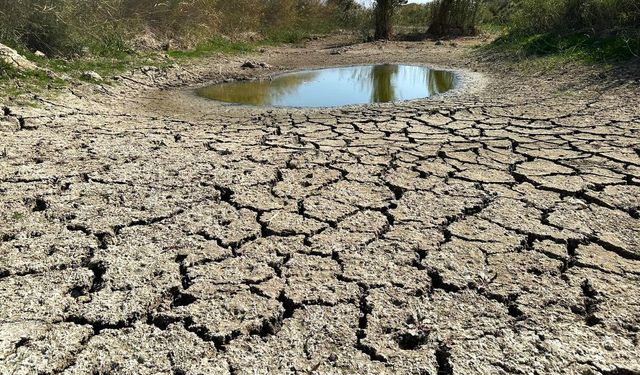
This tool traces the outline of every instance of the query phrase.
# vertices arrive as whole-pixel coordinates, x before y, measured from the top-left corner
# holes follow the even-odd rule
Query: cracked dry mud
[[[457,69],[474,81],[450,95],[406,103],[311,110],[253,108],[222,106],[193,97],[188,89],[166,88],[255,73],[238,71],[239,60],[218,60],[165,74],[148,68],[120,78],[115,86],[82,86],[51,100],[40,99],[37,108],[6,102],[0,132],[0,374],[600,374],[640,374],[640,90],[637,75],[614,71],[556,72],[534,77],[468,55],[467,48],[433,47],[431,43],[395,43],[355,45],[337,57],[328,46],[317,43],[305,49],[279,48],[257,57],[282,68],[390,61],[417,62]]]

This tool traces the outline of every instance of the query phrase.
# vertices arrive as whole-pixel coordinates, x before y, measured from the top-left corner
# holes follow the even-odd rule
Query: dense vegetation
[[[16,47],[22,46],[32,51],[40,51],[50,56],[72,56],[90,53],[101,55],[126,53],[135,48],[145,47],[160,48],[191,48],[221,37],[235,40],[252,41],[258,39],[289,42],[312,33],[327,32],[353,23],[361,9],[351,0],[162,0],[0,0],[0,42]]]
[[[587,60],[608,61],[612,59],[626,59],[640,56],[640,0],[491,0],[494,12],[494,20],[503,24],[508,28],[508,34],[498,41],[498,45],[511,53],[526,55],[564,54]]]
[[[478,21],[478,15],[482,1],[478,0],[435,0],[431,5],[432,12],[431,13],[432,17],[428,32],[433,35],[437,36],[450,35],[466,35],[475,34]]]

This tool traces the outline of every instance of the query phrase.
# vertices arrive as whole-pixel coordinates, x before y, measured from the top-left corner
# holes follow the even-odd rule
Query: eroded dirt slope
[[[155,91],[154,87],[198,82],[241,74],[238,59],[216,60],[167,75],[150,69],[122,78],[116,86],[78,88],[51,101],[42,99],[36,109],[6,103],[0,129],[0,373],[7,374],[586,374],[640,374],[640,91],[637,77],[616,71],[560,72],[532,76],[510,71],[509,67],[469,57],[464,41],[460,46],[433,47],[433,43],[391,43],[338,47],[314,43],[306,49],[277,49],[256,57],[281,68],[373,62],[419,62],[481,73],[469,82],[468,90],[426,101],[338,109],[298,110],[227,107],[195,99],[186,89]]]

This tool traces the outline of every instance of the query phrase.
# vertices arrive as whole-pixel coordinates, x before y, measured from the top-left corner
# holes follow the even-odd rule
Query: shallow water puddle
[[[331,107],[347,105],[390,102],[423,98],[448,91],[454,86],[454,74],[450,72],[433,70],[423,66],[384,64],[333,68],[287,73],[267,79],[219,84],[197,89],[197,95],[221,102],[262,106],[305,107]]]

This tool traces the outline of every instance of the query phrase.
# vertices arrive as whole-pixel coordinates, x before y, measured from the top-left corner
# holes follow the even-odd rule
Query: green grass
[[[116,57],[93,57],[68,60],[56,59],[50,59],[42,64],[55,72],[64,73],[76,78],[82,79],[82,72],[89,71],[94,71],[104,77],[120,73],[146,65],[155,66],[163,66],[168,65],[168,61],[161,59],[158,55],[148,54],[131,54],[120,58]]]
[[[19,72],[15,69],[10,64],[3,62],[5,61],[0,61],[0,79],[7,79],[12,78],[17,76]]]
[[[233,41],[223,38],[217,37],[199,45],[195,48],[190,50],[178,50],[170,51],[167,53],[170,57],[179,59],[198,58],[206,57],[215,54],[240,54],[253,52],[258,44],[253,43]]]
[[[265,39],[261,43],[267,45],[294,44],[298,44],[305,41],[314,36],[327,36],[336,31],[339,27],[336,23],[328,22],[317,22],[313,24],[305,25],[294,25],[289,27],[273,29],[265,32]]]
[[[0,62],[0,94],[5,94],[9,96],[16,96],[24,92],[31,91],[38,92],[47,89],[62,87],[66,85],[65,81],[57,77],[42,70],[36,70],[20,71],[7,64]]]
[[[640,34],[626,33],[621,33],[598,37],[582,33],[577,33],[565,35],[547,33],[527,36],[513,36],[507,35],[498,39],[488,47],[488,52],[497,52],[517,60],[536,58],[544,58],[591,63],[611,63],[631,60],[637,58],[640,54]]]
[[[28,51],[20,50],[21,54],[38,65],[39,70],[19,71],[6,64],[0,63],[0,97],[18,97],[26,93],[42,93],[46,90],[53,90],[67,87],[69,83],[68,78],[88,82],[92,81],[83,76],[83,72],[94,71],[104,77],[108,77],[142,66],[149,65],[162,67],[170,63],[157,54],[126,54],[106,56],[87,56],[70,59],[39,57]],[[106,80],[105,85],[110,83]]]
[[[83,76],[83,72],[94,71],[104,77],[109,77],[139,67],[147,65],[160,67],[169,65],[170,61],[158,53],[137,53],[120,49],[103,49],[100,55],[96,54],[67,59],[42,57],[36,55],[32,52],[18,45],[16,49],[19,53],[42,69],[30,71],[19,71],[6,64],[0,64],[0,96],[16,97],[25,93],[40,93],[47,89],[54,89],[66,87],[69,83],[66,77],[77,80],[90,82],[91,80]],[[104,83],[109,84],[106,80]]]

